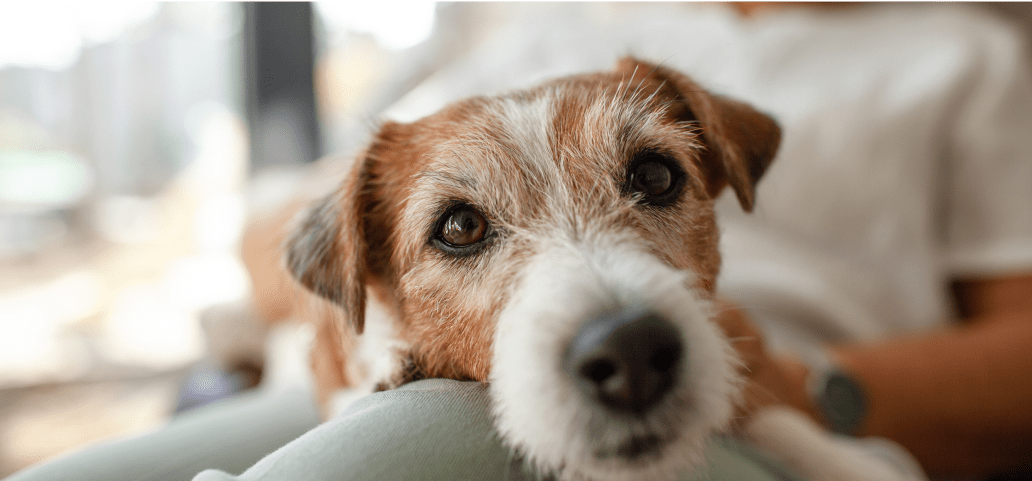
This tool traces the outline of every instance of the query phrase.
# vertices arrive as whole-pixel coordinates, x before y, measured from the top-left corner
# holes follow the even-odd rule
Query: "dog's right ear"
[[[368,207],[367,190],[373,158],[370,147],[357,157],[347,177],[334,193],[316,202],[287,240],[285,247],[287,269],[304,287],[342,309],[343,319],[360,334],[364,328],[368,247],[364,230],[364,217]]]

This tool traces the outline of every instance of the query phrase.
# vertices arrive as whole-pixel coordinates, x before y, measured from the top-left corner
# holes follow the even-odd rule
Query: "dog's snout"
[[[639,413],[643,413],[660,401],[675,383],[684,349],[678,330],[663,317],[653,312],[636,309],[603,314],[584,325],[569,344],[563,361],[565,370],[576,382],[585,395],[596,399],[610,409]]]

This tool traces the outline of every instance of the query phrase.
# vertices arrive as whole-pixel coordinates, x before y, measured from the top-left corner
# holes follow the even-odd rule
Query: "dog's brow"
[[[475,176],[453,170],[427,168],[421,171],[417,174],[417,178],[421,181],[436,185],[447,185],[454,188],[460,188],[461,190],[472,191],[476,189],[478,184]]]

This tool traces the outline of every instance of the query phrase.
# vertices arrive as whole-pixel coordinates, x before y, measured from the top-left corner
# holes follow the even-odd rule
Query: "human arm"
[[[954,329],[926,336],[900,339],[871,345],[840,346],[832,349],[842,367],[853,372],[864,385],[870,399],[870,409],[859,434],[883,436],[895,440],[909,449],[930,473],[987,474],[1027,463],[1032,452],[1032,274],[1016,277],[963,281],[957,284],[958,302],[963,314],[962,324]]]
[[[828,346],[832,357],[840,367],[853,374],[864,387],[870,407],[858,434],[880,436],[894,440],[908,449],[930,474],[944,473],[984,475],[1016,467],[1028,462],[1032,447],[1032,277],[1031,273],[1019,276],[960,281],[955,290],[962,321],[957,327],[944,331],[868,344]],[[792,356],[771,357],[771,364],[759,368],[749,393],[761,403],[780,402],[794,406],[820,422],[824,421],[806,395],[807,367]]]

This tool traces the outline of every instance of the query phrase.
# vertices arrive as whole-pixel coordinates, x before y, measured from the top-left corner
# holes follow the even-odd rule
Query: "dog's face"
[[[710,319],[709,303],[720,264],[712,200],[729,183],[746,209],[752,206],[754,186],[775,153],[780,132],[772,120],[742,104],[707,94],[678,72],[626,58],[613,71],[559,79],[525,92],[463,101],[412,124],[385,123],[340,190],[314,209],[288,245],[288,267],[302,284],[341,307],[346,328],[362,330],[367,288],[394,316],[395,330],[408,348],[400,352],[395,377],[383,381],[389,387],[425,376],[489,382],[497,426],[507,441],[544,469],[562,469],[564,477],[668,479],[699,461],[707,436],[730,418],[737,387],[734,351]]]

